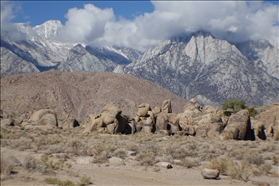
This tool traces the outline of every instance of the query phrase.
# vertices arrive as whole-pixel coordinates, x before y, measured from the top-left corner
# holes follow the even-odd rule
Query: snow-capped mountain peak
[[[58,34],[59,30],[63,28],[63,26],[59,20],[51,20],[47,21],[40,25],[34,26],[33,28],[37,33],[38,35],[47,39],[52,39]]]

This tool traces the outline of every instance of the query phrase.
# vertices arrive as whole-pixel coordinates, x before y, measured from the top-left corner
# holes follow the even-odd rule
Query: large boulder
[[[218,123],[211,123],[208,128],[206,134],[207,137],[210,138],[219,138],[222,131],[224,130],[225,124],[221,122],[216,122]]]
[[[40,125],[47,125],[54,126],[58,126],[57,117],[55,112],[51,109],[40,109],[42,110],[35,111],[30,118],[29,121],[32,122],[36,123]]]
[[[221,134],[220,137],[222,140],[233,139],[242,140],[246,139],[247,131],[248,133],[251,127],[250,124],[250,119],[248,110],[244,109],[246,110],[242,110],[236,113],[231,115],[229,118],[228,123],[224,130]]]
[[[101,118],[103,123],[107,125],[113,123],[115,119],[118,114],[121,114],[122,111],[117,107],[111,104],[107,104],[103,109],[100,117]]]
[[[272,138],[276,140],[278,140],[279,138],[279,118],[278,114],[279,108],[279,103],[274,103],[273,105],[269,106],[265,106],[258,108],[256,108],[259,113],[260,114],[257,114],[253,120],[252,125],[255,129],[259,128],[259,130],[260,131],[254,131],[256,132],[255,135],[258,132],[263,134],[268,138]],[[260,130],[262,129],[261,126],[264,128],[264,132],[261,132]],[[255,121],[257,124],[254,125]]]
[[[260,121],[253,119],[251,119],[251,129],[253,130],[254,134],[255,141],[256,140],[265,140],[267,137],[265,133],[265,128],[264,124]]]
[[[166,112],[162,112],[158,114],[156,121],[156,132],[161,132],[165,134],[168,134],[168,114]]]
[[[148,111],[152,110],[150,109],[150,105],[147,103],[143,103],[138,106],[138,110],[136,115],[140,117],[145,117],[147,115]]]
[[[194,97],[193,100],[192,98],[189,102],[188,101],[184,107],[184,112],[187,111],[185,112],[190,111],[201,111],[202,109],[202,107]]]
[[[110,134],[125,133],[126,125],[128,125],[129,121],[127,116],[121,114],[117,114],[113,122],[106,125],[106,128],[107,130]]]
[[[161,111],[161,108],[157,106],[153,108],[152,111],[155,117],[156,118]]]
[[[220,173],[219,170],[215,169],[212,169],[204,168],[201,173],[202,176],[206,179],[216,179],[218,178]]]
[[[168,100],[164,100],[162,104],[162,112],[171,113],[172,113],[171,100],[170,99]]]
[[[59,127],[62,127],[63,129],[72,128],[78,127],[80,126],[79,122],[75,119],[71,118],[67,118],[61,123],[59,123]]]
[[[155,129],[155,117],[152,111],[148,111],[147,116],[143,121],[144,125],[143,126],[144,131],[148,133],[153,133]]]
[[[87,124],[86,125],[85,129],[84,129],[83,133],[90,133],[94,131],[100,131],[103,126],[104,128],[103,123],[103,122],[101,118],[100,119],[100,115],[90,114],[89,116],[89,120]]]
[[[177,114],[171,113],[166,114],[168,115],[168,124],[170,125],[170,129],[169,130],[171,134],[176,134],[180,132],[181,130],[182,132],[182,129],[179,124],[179,122],[180,118],[176,115]]]

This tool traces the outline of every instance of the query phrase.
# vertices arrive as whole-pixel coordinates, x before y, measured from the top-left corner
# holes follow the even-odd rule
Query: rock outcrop
[[[250,125],[250,119],[248,110],[242,110],[234,114],[232,114],[229,118],[228,123],[224,130],[221,134],[220,138],[223,140],[231,139],[244,140],[247,135],[247,134],[251,128]]]

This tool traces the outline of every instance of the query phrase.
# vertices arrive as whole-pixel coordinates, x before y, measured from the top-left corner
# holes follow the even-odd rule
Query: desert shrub
[[[80,140],[74,139],[70,141],[67,144],[67,152],[72,153],[75,155],[85,155],[86,153],[87,152],[83,149],[84,145],[84,143]]]
[[[247,157],[247,159],[249,162],[250,163],[254,164],[258,166],[262,165],[263,163],[264,165],[264,160],[263,156],[256,153],[257,154],[253,153],[251,155]]]
[[[266,175],[268,174],[271,169],[271,164],[267,163],[264,164],[263,163],[260,167],[259,165],[259,169],[261,173],[261,174]]]
[[[236,179],[246,181],[248,180],[250,172],[249,174],[250,167],[249,169],[248,164],[248,163],[244,161],[243,160],[240,164],[236,163],[233,162],[230,166],[229,165],[226,171],[228,176],[229,176],[233,179]]]
[[[32,171],[43,172],[43,173],[47,172],[45,164],[41,161],[37,159],[32,156],[29,156],[25,158],[24,163],[24,168],[30,171]]]
[[[229,159],[225,157],[222,157],[212,160],[212,163],[214,167],[220,171],[220,174],[227,175],[228,173],[228,169],[232,164],[233,166],[233,164],[232,160]]]
[[[127,157],[128,153],[128,151],[126,149],[122,148],[118,149],[117,149],[113,152],[113,156],[115,156],[123,159]]]
[[[144,150],[140,152],[135,158],[136,161],[139,161],[140,165],[151,166],[155,164],[155,153],[149,150]]]
[[[182,159],[186,157],[187,155],[187,153],[185,149],[178,148],[174,148],[171,146],[167,147],[166,150],[167,154],[171,155],[174,159]]]
[[[68,180],[64,181],[57,179],[59,178],[47,177],[49,178],[45,178],[44,182],[48,183],[46,184],[51,184],[61,186],[75,186],[75,185],[72,181]]]
[[[225,110],[229,109],[229,108],[234,110],[236,112],[240,110],[245,108],[245,102],[241,100],[240,100],[232,99],[234,100],[229,100],[224,103],[222,109]]]
[[[78,186],[85,186],[91,184],[93,184],[93,182],[92,182],[90,177],[85,176],[87,175],[82,175],[84,176],[80,178],[80,183],[79,181]]]
[[[158,166],[154,166],[153,169],[154,172],[158,172],[162,169]]]
[[[62,170],[64,165],[64,162],[63,161],[53,162],[51,159],[50,161],[48,155],[45,154],[41,156],[41,159],[44,164],[48,169],[53,170]]]
[[[199,162],[194,160],[195,159],[189,158],[186,157],[186,158],[182,160],[182,165],[188,168],[196,167],[199,166]]]
[[[130,143],[127,147],[127,149],[131,151],[135,151],[137,154],[139,152],[139,148],[137,144],[133,143],[131,145]]]
[[[94,159],[93,162],[96,163],[103,163],[107,162],[107,160],[111,157],[109,153],[106,151],[101,151],[101,153],[97,155],[94,155]]]
[[[245,102],[241,100],[238,100],[234,99],[232,100],[228,100],[223,104],[222,108],[223,110],[232,109],[232,110],[234,113],[240,111],[240,110],[245,108]]]
[[[267,141],[263,143],[262,143],[260,148],[262,152],[263,151],[267,151],[271,152],[276,149],[277,145],[277,144],[272,141]]]
[[[257,110],[256,110],[252,107],[247,109],[249,112],[250,117],[254,117],[253,118],[257,115]]]

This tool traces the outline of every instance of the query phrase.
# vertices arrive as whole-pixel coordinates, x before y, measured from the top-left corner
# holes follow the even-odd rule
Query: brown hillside
[[[149,81],[138,78],[130,75],[102,72],[73,72],[51,71],[37,73],[30,73],[13,75],[1,76],[1,105],[4,115],[8,115],[23,116],[28,117],[35,110],[46,108],[50,108],[57,112],[59,120],[67,117],[76,118],[83,120],[91,113],[99,113],[106,104],[111,103],[122,109],[123,113],[131,116],[135,116],[138,104],[146,102],[150,104],[152,108],[162,105],[163,100],[171,99],[174,114],[182,111],[186,101],[167,90]]]

